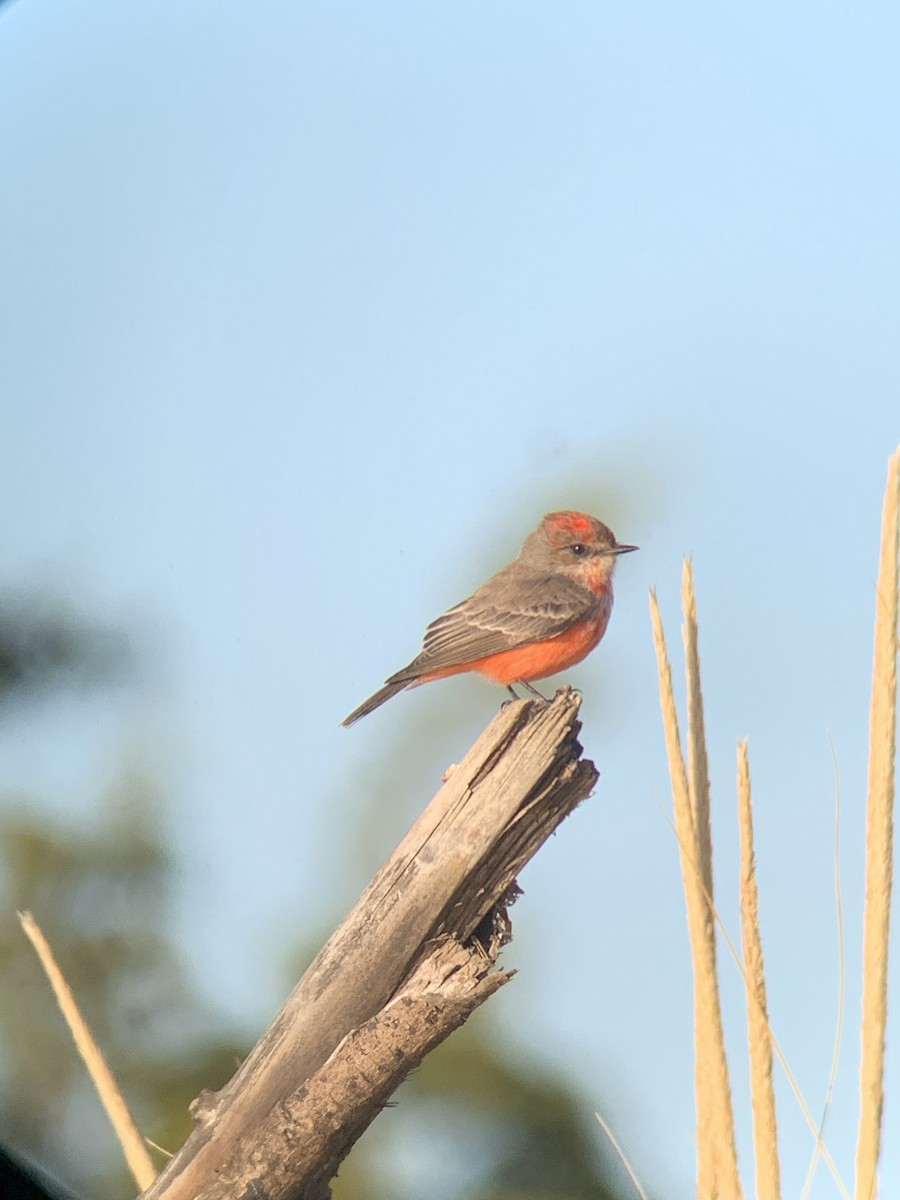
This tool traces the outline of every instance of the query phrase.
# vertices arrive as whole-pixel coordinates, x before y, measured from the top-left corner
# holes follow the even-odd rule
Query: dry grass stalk
[[[712,850],[710,788],[700,667],[697,614],[691,561],[687,558],[684,563],[682,585],[682,604],[685,623],[682,630],[685,649],[687,692],[688,736],[687,743],[690,793],[698,850],[698,865],[710,904],[714,901]],[[711,911],[707,916],[712,927],[713,921]]]
[[[776,1109],[773,1082],[773,1059],[771,1035],[768,1019],[763,955],[758,916],[758,891],[755,870],[750,776],[746,739],[738,745],[738,805],[741,848],[741,881],[740,894],[743,956],[748,1016],[748,1038],[756,1172],[756,1200],[781,1200]]]
[[[673,794],[676,835],[679,843],[683,885],[685,892],[694,976],[694,1008],[696,1055],[695,1080],[697,1111],[698,1197],[702,1200],[740,1200],[742,1195],[737,1162],[733,1114],[717,980],[713,928],[699,861],[698,839],[695,826],[686,766],[683,757],[669,661],[661,618],[655,595],[651,594],[650,604],[658,669],[662,713]]]
[[[620,1160],[636,1191],[640,1200],[650,1200],[638,1177],[630,1161],[613,1133],[612,1129],[598,1111],[595,1116],[602,1129]]]
[[[709,927],[706,934],[715,964],[717,951],[712,911],[714,901],[713,890],[712,843],[710,812],[710,789],[700,668],[696,604],[691,561],[686,559],[683,566],[682,591],[682,606],[684,617],[682,632],[685,655],[688,727],[687,738],[689,792],[696,846],[696,862],[707,897],[706,920]],[[715,1070],[715,1060],[707,1061],[707,1057],[713,1049],[709,1040],[695,1028],[695,1070],[700,1078],[710,1078]],[[707,1109],[713,1098],[710,1089],[703,1088],[697,1094],[697,1119],[700,1126],[710,1126],[712,1115]],[[700,1195],[715,1193],[714,1177],[710,1180],[699,1179]]]
[[[131,1115],[99,1048],[93,1038],[45,937],[31,914],[19,913],[20,923],[36,952],[50,983],[63,1016],[120,1143],[129,1168],[138,1187],[142,1191],[156,1179],[156,1171]]]
[[[842,1180],[832,1157],[822,1139],[821,1133],[796,1078],[772,1028],[769,1025],[769,1035],[774,1054],[782,1069],[806,1123],[816,1143],[816,1148],[831,1175],[838,1193],[845,1200],[850,1200],[850,1193]],[[746,989],[747,975],[739,953],[717,911],[713,909],[716,925],[725,943],[732,960],[745,983]],[[669,821],[674,833],[674,825]]]
[[[840,775],[837,753],[833,738],[829,735],[835,778],[834,868],[835,912],[838,956],[837,1001],[837,1012],[831,1064],[821,1118],[819,1122],[817,1143],[813,1151],[799,1200],[807,1200],[811,1190],[821,1152],[825,1128],[836,1084],[842,1039],[846,993],[846,982],[843,909],[840,856],[841,834],[841,798]]]
[[[880,1149],[884,1097],[883,1086],[887,1005],[888,953],[893,853],[893,816],[897,682],[898,579],[898,538],[900,534],[900,449],[890,458],[883,511],[880,563],[876,599],[873,682],[871,695],[866,848],[866,892],[863,941],[863,987],[861,1028],[860,1113],[856,1157],[855,1200],[873,1200],[877,1193],[877,1165]]]

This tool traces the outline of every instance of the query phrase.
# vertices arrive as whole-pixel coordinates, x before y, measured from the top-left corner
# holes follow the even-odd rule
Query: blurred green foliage
[[[171,864],[159,836],[154,803],[144,806],[138,781],[132,778],[129,794],[110,797],[87,828],[68,827],[22,807],[0,813],[0,1120],[4,1141],[48,1166],[87,1197],[119,1197],[133,1191],[118,1150],[39,965],[15,918],[17,908],[34,911],[143,1132],[162,1146],[175,1149],[190,1131],[187,1105],[203,1086],[220,1086],[232,1074],[240,1052],[235,1042],[211,1020],[168,936]]]
[[[31,909],[51,944],[59,963],[144,1133],[162,1146],[175,1150],[191,1129],[187,1105],[203,1086],[219,1086],[233,1073],[241,1048],[209,1011],[172,941],[173,861],[162,835],[163,800],[151,776],[126,766],[94,811],[75,823],[50,816],[32,797],[0,797],[0,1140],[48,1167],[83,1194],[98,1200],[132,1194],[135,1188],[36,958],[16,920],[16,910]],[[119,684],[133,672],[134,658],[127,635],[81,616],[69,604],[25,593],[0,605],[0,696],[6,708],[27,703],[32,720],[42,719],[34,699]]]
[[[104,686],[126,677],[135,664],[130,640],[122,630],[85,617],[63,598],[29,588],[5,597],[0,605],[0,701],[21,702],[30,695],[50,692],[71,685],[81,688],[93,685]]]

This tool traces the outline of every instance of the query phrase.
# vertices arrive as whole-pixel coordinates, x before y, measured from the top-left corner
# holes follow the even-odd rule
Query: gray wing
[[[596,597],[586,588],[565,577],[515,573],[508,568],[491,579],[477,592],[436,619],[426,630],[422,652],[405,668],[391,677],[389,683],[411,680],[429,672],[478,660],[503,651],[537,642],[563,633],[576,621],[587,614],[596,603]]]

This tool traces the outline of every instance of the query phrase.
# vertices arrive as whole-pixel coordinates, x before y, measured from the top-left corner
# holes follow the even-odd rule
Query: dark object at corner
[[[76,1194],[54,1179],[35,1163],[14,1155],[0,1144],[0,1199],[5,1200],[79,1200]]]

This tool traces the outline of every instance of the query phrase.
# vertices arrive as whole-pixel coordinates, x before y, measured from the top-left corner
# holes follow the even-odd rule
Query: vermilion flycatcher
[[[405,688],[473,670],[506,687],[516,699],[512,685],[518,683],[539,695],[529,683],[567,669],[582,660],[601,640],[608,624],[613,604],[612,578],[618,555],[638,549],[634,546],[618,544],[611,530],[591,515],[567,511],[548,514],[524,543],[518,558],[487,581],[472,595],[427,626],[422,652],[342,722],[346,728]]]

